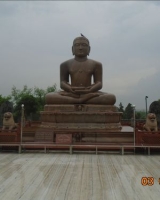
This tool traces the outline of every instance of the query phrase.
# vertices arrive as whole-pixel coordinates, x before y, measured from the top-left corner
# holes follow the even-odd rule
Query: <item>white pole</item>
[[[135,112],[135,107],[137,106],[133,105],[132,104],[133,112],[134,124],[133,129],[134,127],[134,148],[135,146],[135,135],[136,125]]]
[[[23,128],[24,114],[24,104],[22,104],[21,107],[21,144],[22,142],[22,138],[23,132]]]

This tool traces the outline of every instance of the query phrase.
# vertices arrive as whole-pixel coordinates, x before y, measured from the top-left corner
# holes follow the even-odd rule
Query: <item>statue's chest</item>
[[[69,72],[72,77],[72,75],[87,76],[85,75],[89,76],[93,74],[94,72],[94,70],[92,66],[88,65],[85,63],[79,63],[75,65],[74,63],[71,67],[70,66]]]

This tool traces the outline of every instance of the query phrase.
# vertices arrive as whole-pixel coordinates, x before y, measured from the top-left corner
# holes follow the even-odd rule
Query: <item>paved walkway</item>
[[[160,186],[158,182],[160,175],[160,156],[134,155],[109,155],[103,154],[99,155],[87,154],[76,154],[72,155],[56,153],[57,154],[50,153],[46,154],[38,153],[21,154],[5,153],[0,153],[0,199],[3,200],[75,200],[137,200],[157,200],[160,196]],[[151,186],[142,186],[141,181],[142,177],[154,177],[147,181]],[[146,183],[145,178],[142,183]]]

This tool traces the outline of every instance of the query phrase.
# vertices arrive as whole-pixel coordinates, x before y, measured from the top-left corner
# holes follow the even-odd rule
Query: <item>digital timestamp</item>
[[[142,177],[141,180],[141,184],[144,186],[153,186],[154,184],[154,177]],[[159,186],[160,184],[160,177],[158,180]]]

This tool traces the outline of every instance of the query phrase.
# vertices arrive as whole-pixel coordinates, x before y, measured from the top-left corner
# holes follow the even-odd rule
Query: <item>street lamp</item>
[[[22,104],[21,107],[21,144],[22,142],[22,136],[23,130],[24,116],[24,104]]]
[[[146,117],[147,115],[147,102],[148,96],[145,96],[146,109]]]

